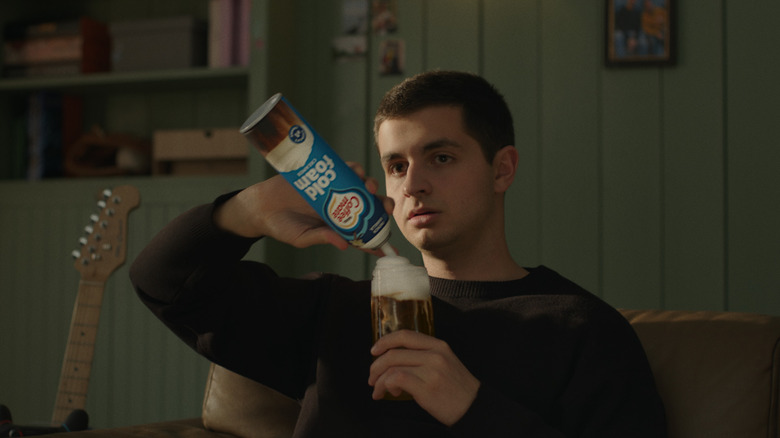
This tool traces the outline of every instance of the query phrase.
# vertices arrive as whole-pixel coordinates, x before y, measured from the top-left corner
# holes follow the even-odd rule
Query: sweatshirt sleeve
[[[176,302],[188,280],[203,270],[207,270],[236,261],[242,258],[257,239],[248,239],[220,230],[213,222],[212,217],[215,207],[226,200],[227,195],[218,199],[215,203],[198,206],[177,217],[163,228],[147,245],[136,258],[130,268],[130,278],[135,288],[145,302],[152,301],[160,304]]]
[[[281,278],[266,264],[241,260],[256,239],[247,239],[219,229],[214,223],[212,217],[215,206],[229,197],[225,195],[214,203],[193,208],[176,218],[162,229],[140,253],[130,268],[130,279],[141,301],[166,325],[189,346],[208,359],[247,377],[266,384],[291,397],[300,397],[306,385],[315,351],[310,334],[314,329],[321,298],[319,281]]]
[[[485,385],[481,385],[476,398],[467,412],[460,420],[450,428],[456,436],[464,438],[478,436],[495,438],[506,437],[537,437],[564,438],[565,436],[550,426],[536,413],[524,408],[514,401],[509,399],[499,392]]]

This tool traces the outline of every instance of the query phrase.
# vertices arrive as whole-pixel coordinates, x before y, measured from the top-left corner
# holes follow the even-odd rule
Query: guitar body
[[[111,274],[124,263],[126,257],[128,213],[140,204],[139,190],[132,186],[124,185],[103,192],[103,199],[98,202],[99,214],[94,214],[90,217],[91,223],[86,228],[87,235],[80,240],[82,249],[72,252],[76,260],[74,266],[80,273],[79,289],[73,311],[71,323],[52,420],[55,425],[63,424],[70,414],[75,410],[83,410],[85,406],[94,353],[100,314],[106,282]]]

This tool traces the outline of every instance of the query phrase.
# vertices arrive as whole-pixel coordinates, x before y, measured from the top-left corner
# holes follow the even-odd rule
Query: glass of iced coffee
[[[371,309],[373,338],[374,342],[383,336],[392,332],[405,329],[410,330],[433,336],[434,332],[433,313],[428,276],[425,268],[412,265],[406,258],[398,256],[386,256],[378,259],[373,273],[372,286]],[[390,400],[411,400],[411,395],[404,393],[397,397],[387,393],[384,398]]]

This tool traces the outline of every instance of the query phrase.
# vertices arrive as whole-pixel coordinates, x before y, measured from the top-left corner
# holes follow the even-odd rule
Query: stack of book
[[[19,23],[7,25],[4,30],[3,55],[3,75],[9,77],[56,76],[108,71],[110,66],[110,40],[107,27],[102,23],[86,17],[70,21],[48,22],[29,24]]]

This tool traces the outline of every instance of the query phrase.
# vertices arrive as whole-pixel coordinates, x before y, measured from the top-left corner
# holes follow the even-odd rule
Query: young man
[[[664,414],[644,352],[629,324],[609,305],[545,267],[523,268],[511,258],[504,234],[504,194],[515,177],[518,159],[509,111],[501,95],[481,77],[460,72],[429,72],[414,77],[391,89],[380,104],[375,123],[375,137],[386,180],[387,204],[404,236],[421,251],[430,278],[437,338],[408,331],[393,332],[372,345],[369,308],[370,284],[326,273],[314,279],[280,278],[265,264],[240,260],[257,238],[270,237],[298,247],[328,243],[344,250],[348,246],[318,218],[314,211],[278,176],[185,213],[160,232],[134,263],[130,274],[141,299],[188,344],[209,359],[301,401],[301,411],[294,436],[402,436],[407,437],[494,436],[553,437],[665,437]],[[415,399],[408,402],[380,400],[385,393],[398,394],[405,390]],[[368,178],[367,187],[376,191],[376,182]]]

